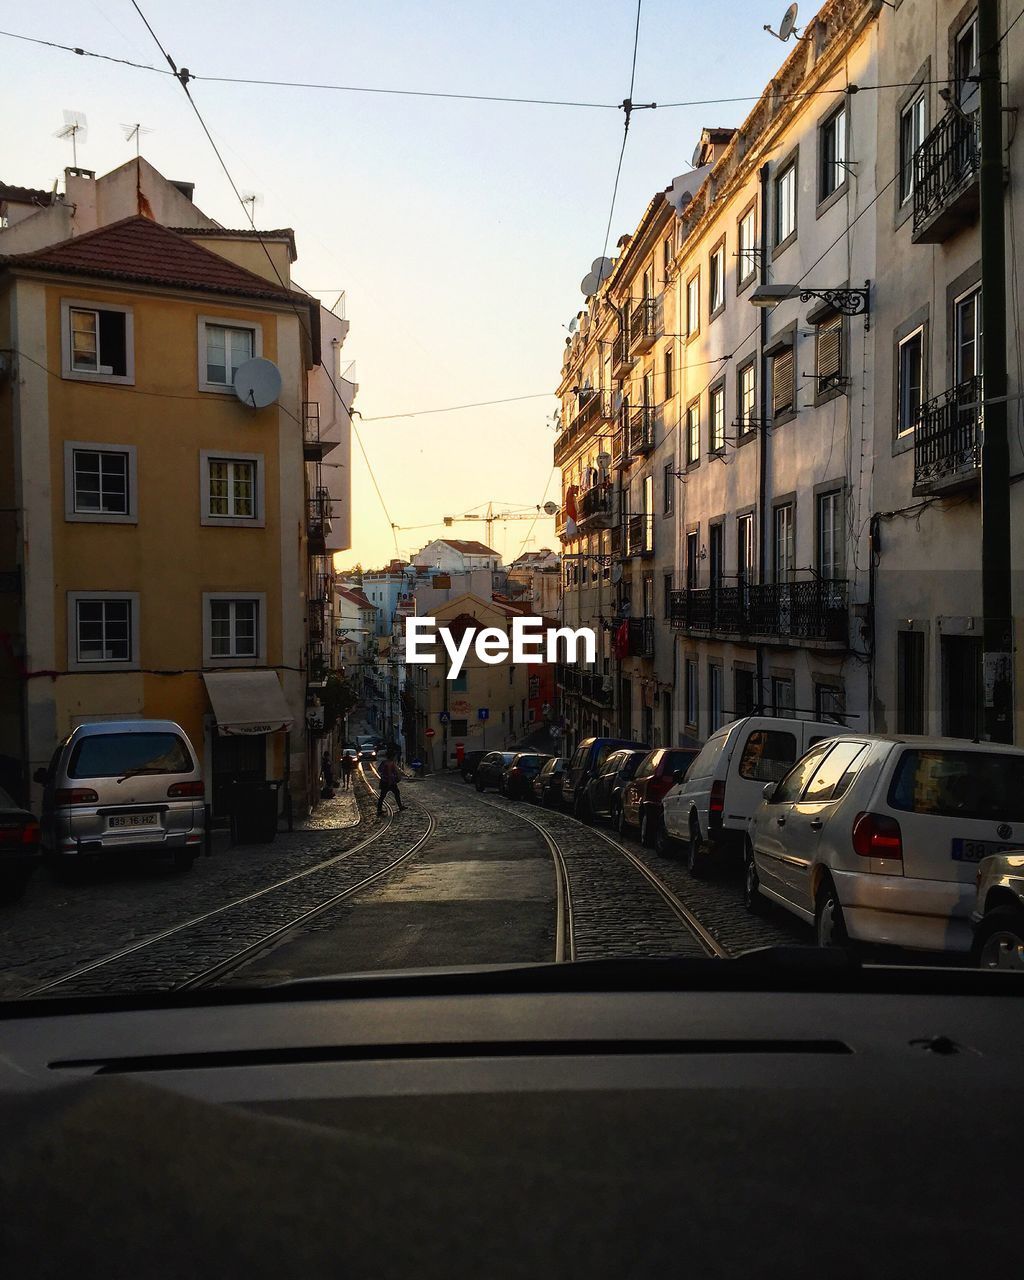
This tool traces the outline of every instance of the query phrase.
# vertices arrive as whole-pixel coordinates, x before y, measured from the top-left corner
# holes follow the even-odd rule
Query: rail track
[[[326,859],[235,899],[111,951],[66,972],[50,978],[19,994],[22,999],[70,991],[101,971],[133,959],[143,959],[147,953],[163,944],[186,939],[211,921],[228,920],[258,900],[267,899],[287,888],[342,863],[383,840],[394,824],[394,810],[390,803],[384,805],[386,819],[355,844]],[[412,845],[337,892],[267,928],[251,941],[177,982],[166,984],[170,990],[192,989],[211,984],[241,966],[267,948],[277,944],[321,913],[367,888],[418,853],[433,832],[436,824],[432,815],[424,811],[428,828]],[[375,793],[361,768],[359,777],[371,798]]]

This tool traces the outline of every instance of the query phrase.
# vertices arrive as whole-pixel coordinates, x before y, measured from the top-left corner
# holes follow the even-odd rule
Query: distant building
[[[478,541],[453,539],[435,539],[422,548],[413,558],[413,565],[436,567],[444,572],[457,573],[475,569],[497,570],[501,564],[501,556],[497,551]]]
[[[517,558],[508,568],[506,578],[506,593],[514,603],[525,606],[534,613],[552,616],[558,615],[561,594],[561,557],[557,552],[545,548],[540,550],[527,552]]]

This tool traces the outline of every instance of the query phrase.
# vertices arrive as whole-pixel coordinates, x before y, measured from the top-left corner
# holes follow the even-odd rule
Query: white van
[[[822,740],[851,732],[836,723],[807,721],[778,717],[750,716],[733,721],[711,735],[681,781],[668,792],[663,801],[663,822],[656,837],[660,853],[671,854],[681,841],[687,847],[687,865],[692,875],[701,875],[709,858],[731,848],[741,852],[748,822],[762,800],[766,782],[778,782],[810,747]]]

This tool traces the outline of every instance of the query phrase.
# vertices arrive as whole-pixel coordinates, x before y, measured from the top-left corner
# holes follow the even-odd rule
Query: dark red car
[[[0,787],[0,901],[13,901],[22,895],[36,865],[40,859],[40,824],[33,814],[16,803],[4,790]]]
[[[641,842],[647,846],[653,846],[662,815],[662,800],[699,753],[699,748],[657,748],[649,752],[624,790],[622,803],[618,817],[618,829],[623,835],[629,827],[639,827]]]

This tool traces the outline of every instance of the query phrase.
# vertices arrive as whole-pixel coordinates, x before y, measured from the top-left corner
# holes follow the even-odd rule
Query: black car
[[[17,804],[7,792],[0,788],[0,901],[14,901],[21,897],[40,858],[41,848],[41,834],[39,821],[30,811]]]
[[[580,742],[569,761],[564,777],[562,792],[563,805],[579,819],[589,820],[589,805],[587,795],[587,787],[591,779],[599,774],[609,753],[623,748],[638,749],[640,744],[627,740],[614,738],[587,738]]]
[[[646,750],[641,748],[626,748],[611,752],[605,759],[598,774],[590,779],[585,790],[586,804],[592,817],[608,818],[613,824],[617,823],[622,804],[623,792],[647,754]]]
[[[533,781],[531,787],[533,799],[544,807],[560,807],[562,783],[567,762],[564,757],[549,757]]]
[[[478,792],[482,792],[488,787],[499,788],[503,770],[515,757],[517,753],[509,751],[493,751],[486,754],[478,763],[474,776],[474,784]]]
[[[533,780],[538,776],[543,766],[549,758],[546,754],[530,753],[518,753],[503,771],[498,789],[510,799],[523,799],[529,797]]]
[[[462,777],[464,781],[469,782],[473,781],[475,776],[476,770],[480,762],[487,753],[481,750],[473,750],[465,753],[459,768]]]

